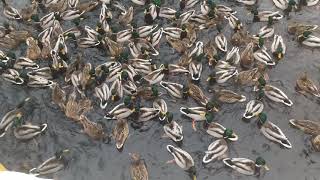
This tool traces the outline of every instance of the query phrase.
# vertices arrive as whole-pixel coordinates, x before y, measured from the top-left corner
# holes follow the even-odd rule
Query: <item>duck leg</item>
[[[192,127],[194,131],[197,131],[196,127],[196,123],[194,119],[192,119]]]
[[[175,159],[170,159],[172,160],[169,160],[165,163],[168,164],[175,164],[175,162],[176,164]]]

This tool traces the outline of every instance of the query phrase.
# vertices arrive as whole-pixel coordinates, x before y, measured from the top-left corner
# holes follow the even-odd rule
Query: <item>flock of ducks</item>
[[[295,11],[301,11],[307,6],[316,6],[320,0],[272,0],[279,11],[267,11],[259,10],[257,0],[235,0],[237,4],[247,6],[253,16],[253,22],[266,22],[257,33],[250,34],[237,16],[237,12],[228,6],[217,4],[212,0],[180,0],[179,9],[163,6],[161,0],[133,0],[129,7],[119,1],[105,0],[91,0],[83,3],[78,0],[34,0],[25,9],[17,9],[3,0],[3,14],[9,21],[0,26],[0,66],[2,79],[11,83],[32,88],[50,88],[52,92],[52,100],[69,119],[83,127],[83,132],[93,139],[108,142],[113,139],[117,149],[121,150],[129,134],[129,121],[134,128],[142,128],[145,122],[158,119],[163,126],[164,134],[177,145],[168,145],[167,150],[174,158],[170,161],[191,174],[192,179],[196,179],[196,170],[193,158],[188,152],[180,148],[183,140],[183,128],[174,118],[162,96],[169,96],[171,104],[191,98],[200,106],[194,107],[180,106],[180,114],[192,120],[192,127],[196,131],[196,122],[202,122],[205,133],[217,139],[209,145],[203,156],[203,164],[219,160],[232,169],[246,175],[258,175],[262,169],[269,170],[264,159],[258,156],[255,161],[244,158],[233,158],[228,156],[229,146],[240,138],[233,130],[222,125],[215,121],[215,115],[223,103],[242,103],[248,101],[243,114],[243,120],[257,119],[258,128],[266,138],[288,149],[292,148],[292,144],[280,128],[269,120],[264,110],[264,101],[269,100],[289,107],[294,104],[282,90],[268,82],[268,68],[274,68],[286,55],[286,44],[281,35],[275,34],[274,24]],[[0,137],[4,136],[8,130],[13,129],[14,135],[18,140],[28,140],[40,135],[51,125],[45,124],[37,125],[25,122],[25,107],[31,98],[27,98],[3,116],[0,125]],[[320,37],[317,36],[318,26],[295,22],[288,24],[288,33],[296,39],[301,45],[313,48],[320,48]],[[206,96],[200,84],[203,68],[206,64],[211,70],[206,78],[209,85],[234,83],[242,87],[252,87],[256,98],[249,100],[243,95],[227,89],[209,90],[212,97]],[[30,170],[29,174],[36,175],[51,174],[64,168],[66,161],[65,156],[69,149],[59,151],[37,167]],[[315,150],[320,152],[320,123],[315,121],[291,119],[290,124],[312,136],[311,141]],[[306,96],[320,97],[320,90],[305,72],[296,82],[296,91]],[[148,171],[144,160],[136,153],[131,153],[132,162],[130,172],[132,179],[148,180]],[[82,51],[89,48],[96,48],[106,53],[103,64],[92,64],[84,59],[84,53],[80,53],[75,57],[71,56],[70,49],[78,49]],[[104,123],[93,122],[85,115],[97,107],[106,111],[104,118],[115,122],[112,133],[106,134]],[[161,53],[161,45],[165,40],[173,50],[180,55],[177,62],[163,60],[159,64],[155,60]],[[82,23],[87,17],[89,12],[100,10],[99,20],[93,28]],[[144,8],[144,25],[138,27],[134,19],[136,9]],[[216,35],[201,41],[197,34],[215,29]],[[14,50],[22,45],[27,46],[24,55],[17,58]],[[14,27],[13,20],[34,29],[30,30]],[[187,83],[172,82],[174,76],[187,78]],[[224,35],[225,30],[231,28],[232,32],[229,39]],[[68,23],[74,25],[69,30],[63,26]],[[166,21],[167,25],[159,26],[158,21]],[[271,47],[267,48],[268,40],[272,40]],[[46,60],[48,64],[38,63],[39,60]],[[194,9],[200,3],[200,12]],[[98,99],[98,103],[91,102]]]

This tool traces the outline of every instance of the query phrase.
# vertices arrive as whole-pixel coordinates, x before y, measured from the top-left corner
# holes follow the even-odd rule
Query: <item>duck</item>
[[[161,99],[156,99],[153,103],[153,108],[159,111],[159,119],[160,121],[164,121],[167,117],[168,110],[167,106],[167,102],[166,104],[165,100]]]
[[[278,61],[282,59],[283,59],[284,56],[286,52],[286,46],[283,40],[282,36],[278,35],[275,35],[274,38],[273,42],[271,46],[271,51],[273,55]]]
[[[230,63],[231,65],[235,65],[239,64],[240,60],[239,47],[232,47],[232,49],[227,53],[225,61]]]
[[[85,133],[91,138],[95,140],[104,140],[106,137],[106,135],[103,128],[101,124],[97,123],[94,122],[89,120],[86,116],[82,114],[80,117],[79,121],[83,127],[83,132]]]
[[[240,63],[241,67],[247,68],[248,69],[253,63],[254,59],[253,54],[253,50],[254,46],[253,42],[250,42],[246,47],[241,54],[240,59]]]
[[[271,122],[269,121],[267,121],[267,115],[263,112],[258,115],[258,126],[263,135],[268,139],[279,144],[284,147],[290,149],[292,148],[292,146],[290,142],[280,128]]]
[[[13,7],[8,4],[7,4],[6,0],[2,0],[3,5],[4,9],[3,8],[3,13],[5,17],[11,20],[21,20],[22,18],[21,14],[20,13],[17,9]]]
[[[114,128],[113,127],[112,136],[115,139],[116,143],[116,148],[118,149],[122,149],[125,142],[129,134],[129,127],[126,119],[118,119]]]
[[[18,57],[20,58],[16,59],[13,67],[14,68],[17,70],[28,69],[34,70],[39,68],[39,65],[30,59],[26,57]]]
[[[12,83],[15,84],[19,85],[24,84],[24,79],[20,77],[20,75],[18,71],[14,69],[7,69],[6,71],[1,74],[2,78],[7,81]]]
[[[21,74],[20,76],[21,76],[28,87],[37,88],[45,88],[49,87],[49,88],[54,84],[53,81],[47,79],[41,76],[36,76],[38,75],[32,76],[34,75],[30,75],[26,74],[28,75]]]
[[[142,58],[149,57],[150,55],[154,56],[158,56],[159,54],[159,53],[151,44],[148,40],[144,39],[140,39],[135,42],[132,42],[128,44],[129,49],[131,54],[134,58]]]
[[[188,69],[182,66],[175,64],[170,64],[164,63],[166,64],[161,64],[160,67],[164,67],[164,72],[167,74],[171,75],[186,74],[190,73]]]
[[[67,161],[65,157],[66,154],[70,152],[70,150],[68,149],[63,149],[65,150],[60,150],[56,152],[54,156],[48,159],[41,164],[37,167],[30,170],[29,173],[37,176],[39,175],[43,175],[52,174],[57,172],[65,168]]]
[[[125,103],[121,103],[117,105],[113,108],[113,109],[106,113],[107,114],[103,117],[106,119],[125,119],[129,117],[130,115],[139,110],[140,109],[136,107],[130,108],[126,107]]]
[[[259,0],[236,0],[236,1],[245,5],[251,6],[255,5],[258,1]]]
[[[19,140],[29,140],[37,136],[42,133],[46,130],[48,125],[46,123],[39,125],[35,125],[28,123],[27,124],[17,123],[20,125],[16,125],[16,127],[14,129],[14,136]],[[15,124],[17,124],[16,122]],[[20,122],[20,119],[19,120]]]
[[[243,118],[248,119],[250,119],[254,117],[260,115],[258,114],[262,113],[263,109],[264,109],[264,105],[261,101],[257,100],[251,100],[247,103],[245,111],[243,115]]]
[[[315,151],[320,152],[320,135],[318,135],[314,136],[311,140],[311,142],[315,150]]]
[[[288,8],[288,4],[290,2],[287,0],[273,0],[274,5],[278,8],[284,10]]]
[[[4,180],[17,179],[34,180],[54,180],[52,179],[40,178],[35,176],[35,175],[23,173],[22,172],[10,171],[5,168],[3,164],[0,163],[0,178]]]
[[[52,97],[52,102],[57,105],[63,110],[65,110],[66,106],[67,99],[66,96],[66,92],[60,87],[58,83],[54,83],[52,87],[52,92],[51,99]]]
[[[204,48],[203,52],[204,50],[204,55],[208,60],[208,62],[209,66],[213,66],[213,65],[217,64],[218,60],[220,59],[219,55],[218,50],[214,42],[215,41],[210,41],[204,46],[203,50]]]
[[[225,53],[227,52],[227,40],[224,34],[222,33],[221,32],[221,28],[220,31],[218,27],[219,34],[216,36],[215,37],[215,42],[217,46],[218,49]]]
[[[157,69],[151,72],[145,76],[143,78],[151,85],[159,83],[163,78],[164,76],[164,67],[162,66]]]
[[[178,20],[180,21],[176,24],[182,25],[188,23],[191,17],[194,15],[195,11],[196,10],[192,10],[192,9],[182,13],[171,8],[167,7],[160,7],[159,16],[159,17],[166,18],[172,20]]]
[[[174,162],[176,164],[181,168],[184,170],[190,170],[194,169],[194,161],[192,157],[189,153],[182,149],[178,147],[176,147],[172,145],[167,145],[167,147],[166,147],[168,151],[174,158],[173,160],[166,162],[169,163]],[[194,175],[195,177],[195,173],[194,171]],[[193,179],[195,179],[194,177]]]
[[[304,32],[300,35],[298,37],[298,42],[306,46],[314,48],[316,47],[320,47],[320,38],[316,36],[312,35],[311,36],[312,32],[310,31],[306,31]]]
[[[23,113],[22,109],[25,104],[30,100],[29,96],[28,98],[26,98],[21,102],[13,109],[6,113],[2,118],[0,124],[0,137],[3,137],[6,133],[6,131],[10,128],[11,128],[15,121],[22,119]]]
[[[41,56],[41,50],[39,46],[38,45],[38,41],[32,37],[28,37],[26,40],[26,43],[28,47],[27,48],[26,53],[26,57],[32,60],[36,60],[40,58]]]
[[[168,36],[166,36],[166,39],[169,45],[176,51],[181,54],[185,53],[187,51],[188,47],[188,43],[189,43],[187,39],[183,39],[183,40],[178,39]]]
[[[172,95],[172,97],[180,99],[183,98],[183,92],[182,94],[183,86],[184,85],[177,83],[169,82],[165,81],[161,81],[160,84],[160,86],[166,90],[171,97]]]
[[[152,3],[148,5],[150,6],[146,8],[144,12],[145,16],[144,17],[145,23],[151,25],[149,24],[153,24],[155,19],[158,17],[159,8],[154,4],[153,5]]]
[[[132,160],[130,166],[130,173],[131,179],[138,180],[148,180],[149,178],[147,167],[144,159],[141,159],[140,155],[136,153],[129,153],[130,156]],[[132,1],[136,1],[138,0],[134,0]]]
[[[253,53],[253,55],[254,59],[268,66],[274,66],[275,64],[275,63],[272,58],[268,53],[265,48],[261,48],[259,49]]]
[[[100,102],[100,107],[101,109],[105,109],[108,104],[108,101],[111,95],[108,85],[105,83],[104,83],[99,87],[95,87],[95,96],[99,98]]]
[[[153,99],[157,97],[162,95],[163,94],[159,92],[158,88],[159,87],[154,84],[154,85],[142,87],[139,87],[137,92],[138,96],[143,98],[147,100]]]
[[[320,123],[316,122],[317,121],[307,120],[291,119],[290,118],[289,122],[291,125],[303,131],[304,133],[312,135],[316,135],[320,134]]]
[[[292,34],[298,36],[302,34],[303,32],[307,31],[311,31],[311,32],[316,30],[318,27],[318,25],[306,24],[301,22],[291,21],[289,22],[288,23],[288,27],[287,29],[289,34]]]
[[[269,84],[266,84],[263,89],[259,90],[259,96],[264,96],[264,95],[271,100],[277,102],[283,103],[284,105],[289,106],[289,107],[293,105],[293,102],[289,99],[285,93],[278,88]]]
[[[186,116],[192,119],[192,127],[196,132],[195,122],[198,121],[202,121],[211,122],[213,119],[213,114],[210,112],[208,112],[206,107],[193,107],[191,108],[181,107],[180,110],[181,113]]]
[[[199,81],[201,77],[202,70],[202,66],[203,67],[201,62],[190,61],[192,62],[189,65],[189,72],[193,81]]]
[[[180,0],[179,7],[180,5],[180,10],[187,10],[192,8],[200,1],[198,0]]]
[[[264,25],[262,28],[261,27],[258,34],[253,36],[253,38],[257,39],[262,38],[268,38],[273,36],[274,34],[274,30],[275,32],[273,25],[273,19],[270,15],[268,18],[268,23],[265,27]]]
[[[307,94],[308,93],[314,96],[319,98],[320,96],[320,92],[314,82],[308,77],[306,72],[296,80],[296,89],[299,93],[303,94]]]
[[[257,81],[260,74],[259,70],[257,69],[259,68],[251,68],[253,69],[246,70],[239,72],[235,79],[235,82],[240,85],[246,85],[251,86],[255,85]]]
[[[158,109],[156,109],[152,107],[151,108],[147,107],[141,107],[139,110],[139,116],[137,122],[145,122],[153,119],[154,118],[159,116],[160,110]]]
[[[255,8],[250,12],[254,15],[253,22],[265,22],[269,21],[269,17],[272,17],[273,20],[281,20],[283,17],[283,15],[278,12],[280,11],[259,11]]]
[[[233,141],[237,141],[238,139],[238,135],[234,133],[232,129],[223,127],[221,124],[213,122],[210,123],[209,122],[206,128],[206,132],[210,135],[217,138],[228,138],[228,140]]]
[[[177,143],[182,141],[183,139],[183,130],[182,126],[177,123],[177,122],[173,120],[173,116],[171,112],[170,114],[168,111],[167,116],[167,122],[163,127],[165,134],[168,137],[172,140]]]
[[[226,140],[224,139],[218,139],[210,144],[205,152],[205,154],[203,158],[202,162],[206,164],[216,160],[220,160],[224,159],[228,157],[228,145]]]
[[[203,92],[201,88],[193,83],[189,83],[188,85],[183,88],[183,95],[186,99],[186,97],[190,97],[192,98],[201,105],[206,106],[208,104],[209,100],[209,99]],[[216,108],[215,110],[217,110]]]
[[[115,2],[114,2],[113,6],[114,6],[120,10],[122,11],[120,15],[119,16],[119,20],[120,24],[125,25],[126,25],[130,24],[133,19],[133,8],[132,6],[127,9],[119,2],[117,1]]]
[[[251,175],[260,174],[260,173],[262,166],[265,170],[269,170],[268,166],[266,165],[266,161],[261,157],[257,157],[255,161],[245,158],[227,158],[223,159],[223,163],[227,166],[242,174],[247,175]]]
[[[230,103],[242,102],[246,101],[246,97],[244,95],[240,95],[230,90],[222,89],[221,90],[215,91],[214,91],[217,97],[217,100],[221,101],[219,102]]]
[[[80,118],[80,115],[85,113],[92,109],[91,102],[89,99],[82,99],[78,101],[76,100],[77,96],[76,94],[76,90],[74,89],[73,91],[68,97],[65,107],[64,112],[65,110],[65,115],[69,118],[74,121],[79,122]]]

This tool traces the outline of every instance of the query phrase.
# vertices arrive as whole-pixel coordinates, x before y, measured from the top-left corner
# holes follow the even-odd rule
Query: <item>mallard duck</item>
[[[163,79],[164,75],[164,68],[165,67],[161,66],[159,68],[151,72],[145,76],[143,78],[152,85],[152,84],[156,84],[160,82]]]
[[[1,74],[2,78],[7,81],[12,83],[20,85],[24,83],[24,81],[22,77],[21,79],[19,72],[14,69],[8,69],[3,73]]]
[[[135,107],[131,109],[127,107],[126,107],[124,103],[120,103],[111,110],[109,112],[108,111],[104,117],[106,119],[124,119],[128,118],[131,114],[137,111],[138,109]]]
[[[267,115],[263,112],[258,115],[259,119],[258,124],[260,130],[264,136],[268,139],[281,145],[286,148],[291,149],[292,147],[291,143],[279,127],[269,121],[267,121]]]
[[[74,90],[68,97],[65,107],[64,112],[65,110],[65,115],[69,118],[75,121],[79,121],[80,117],[80,115],[85,113],[92,109],[91,102],[89,99],[83,99],[79,101],[76,100],[76,91]]]
[[[123,97],[123,86],[120,79],[121,78],[117,78],[112,84],[110,88],[111,98],[111,100],[114,101],[112,102],[117,101]]]
[[[4,115],[1,120],[0,125],[0,137],[3,137],[8,129],[12,126],[15,121],[21,119],[23,113],[21,108],[30,100],[30,98],[26,98],[20,103],[12,110],[11,110]]]
[[[268,19],[268,23],[265,27],[264,25],[262,28],[261,27],[257,35],[255,35],[252,37],[256,39],[263,38],[268,38],[273,36],[274,34],[274,30],[275,32],[273,25],[273,18],[270,16]]]
[[[235,0],[238,2],[242,3],[246,5],[251,6],[256,4],[258,0]]]
[[[318,27],[318,25],[305,24],[300,22],[295,22],[295,21],[293,22],[288,22],[288,32],[291,34],[293,34],[297,36],[301,35],[303,32],[307,31],[311,31],[311,32],[316,30]]]
[[[278,88],[274,86],[267,84],[269,85],[264,86],[264,88],[260,90],[259,91],[259,96],[263,96],[264,95],[268,97],[269,99],[273,101],[282,103],[290,107],[291,106],[293,105],[293,102],[289,99],[285,93]]]
[[[307,120],[302,120],[290,119],[289,121],[291,125],[292,125],[297,128],[301,130],[305,133],[312,135],[316,135],[320,134],[320,123],[315,121]]]
[[[298,42],[303,44],[304,45],[311,47],[320,47],[320,38],[312,35],[311,36],[312,32],[310,31],[306,31],[304,32],[300,35],[298,37]]]
[[[191,108],[181,107],[180,110],[181,113],[186,116],[192,119],[192,127],[196,132],[196,128],[195,123],[197,121],[202,121],[211,122],[213,119],[213,114],[210,112],[206,112],[208,111],[206,107],[193,107]]]
[[[128,95],[135,96],[137,95],[137,92],[138,88],[134,82],[135,81],[127,80],[123,85],[123,89],[124,93]]]
[[[277,60],[281,60],[284,56],[286,52],[286,46],[283,40],[282,36],[278,35],[275,35],[274,38],[273,42],[271,46],[271,51],[273,55]]]
[[[230,103],[242,102],[246,101],[246,97],[244,95],[240,95],[230,90],[223,89],[221,90],[215,91],[216,97],[217,95],[217,100],[221,101],[219,102]]]
[[[17,59],[16,60],[13,67],[18,70],[25,69],[29,69],[34,70],[39,68],[39,65],[30,59],[26,57],[20,57]]]
[[[189,97],[193,98],[195,101],[204,106],[208,105],[209,99],[203,92],[201,88],[193,83],[189,83],[186,87],[183,88],[183,94],[184,98]]]
[[[38,175],[42,175],[51,174],[55,173],[63,169],[66,165],[67,161],[65,157],[66,154],[70,152],[68,149],[64,149],[66,150],[61,150],[56,152],[54,156],[50,158],[45,161],[40,165],[38,167],[34,168],[29,171],[30,174]]]
[[[255,162],[249,159],[243,158],[229,158],[223,159],[223,163],[229,167],[237,171],[242,174],[249,175],[251,175],[260,174],[261,168],[262,167],[266,169],[266,170],[270,170],[269,169],[266,165],[266,164],[265,160],[261,157],[258,157]]]
[[[158,99],[154,101],[153,104],[153,108],[157,110],[159,110],[159,120],[162,121],[166,119],[164,118],[168,118],[167,117],[168,110],[166,102],[162,99]]]
[[[129,49],[131,54],[134,58],[142,58],[149,57],[150,55],[154,56],[158,56],[159,54],[159,53],[152,45],[148,40],[144,39],[140,39],[135,42],[132,42],[128,44]]]
[[[287,9],[289,1],[287,0],[273,0],[273,2],[277,8],[284,10]]]
[[[205,57],[209,60],[208,61],[209,66],[215,65],[219,59],[220,58],[218,52],[218,51],[214,42],[215,41],[209,41],[204,47],[204,53]]]
[[[180,0],[180,5],[179,3],[180,7],[180,10],[189,9],[195,6],[199,1],[200,0]]]
[[[151,3],[148,8],[146,8],[144,12],[145,16],[144,17],[145,23],[151,25],[149,24],[153,24],[155,19],[158,17],[159,8],[155,5]]]
[[[253,38],[250,36],[249,32],[243,29],[237,29],[233,30],[235,31],[232,35],[230,41],[233,46],[240,46],[247,45],[251,42]]]
[[[179,39],[173,38],[169,36],[166,36],[166,39],[169,45],[176,51],[181,54],[187,51],[188,47],[188,40],[186,39],[181,40]]]
[[[54,83],[52,87],[52,102],[57,105],[63,110],[65,109],[66,105],[66,92],[60,87],[58,83]]]
[[[139,96],[147,100],[153,99],[161,95],[161,93],[159,93],[158,88],[156,85],[152,85],[152,86],[139,87],[138,90],[138,96]]]
[[[173,20],[177,20],[179,21],[178,24],[182,25],[188,23],[190,18],[194,15],[195,11],[196,10],[190,10],[183,13],[179,13],[181,12],[175,10],[168,7],[161,7],[159,13],[159,17],[161,17]]]
[[[208,147],[207,151],[205,151],[205,155],[204,156],[202,162],[207,164],[208,163],[213,161],[217,159],[220,160],[224,159],[228,157],[228,145],[226,140],[224,139],[219,139],[211,143]]]
[[[260,49],[254,52],[253,55],[254,59],[266,65],[271,66],[275,65],[275,63],[272,58],[268,53],[265,48],[260,48]]]
[[[219,68],[219,63],[222,64],[222,63],[225,64],[225,63],[230,64],[226,62],[220,61],[219,61],[215,68],[216,70],[216,72],[210,74],[207,79],[208,82],[211,83],[215,82],[220,83],[224,83],[228,81],[230,79],[238,74],[238,70],[233,66],[229,65],[228,66],[227,68]]]
[[[83,132],[85,133],[91,138],[95,140],[104,140],[106,137],[106,135],[103,128],[101,124],[97,123],[94,122],[89,120],[85,115],[80,115],[80,119],[79,120],[81,124],[83,127]]]
[[[161,81],[160,83],[161,87],[163,87],[169,94],[170,95],[173,97],[178,98],[182,98],[183,96],[182,92],[183,88],[183,85],[181,84],[171,82]]]
[[[130,175],[132,180],[148,180],[148,172],[146,164],[144,160],[145,159],[141,159],[139,154],[135,153],[129,153],[130,156],[132,160],[130,167]],[[135,1],[137,0],[132,0]]]
[[[237,65],[240,61],[240,59],[239,48],[237,47],[233,47],[227,54],[225,61],[228,62],[233,65]]]
[[[240,65],[245,68],[249,68],[252,64],[254,60],[253,53],[254,44],[252,42],[248,44],[245,49],[241,54],[240,61]]]
[[[252,100],[248,102],[246,106],[245,113],[243,115],[244,118],[247,119],[251,119],[253,117],[257,116],[262,112],[264,108],[264,104],[260,101],[256,100]]]
[[[18,10],[17,9],[13,7],[8,4],[7,4],[6,0],[2,0],[3,6],[4,7],[3,12],[4,16],[8,18],[9,19],[18,20],[22,19],[22,17]]]
[[[36,60],[40,58],[41,56],[41,50],[38,45],[38,41],[32,37],[30,37],[26,39],[26,43],[28,47],[27,48],[26,53],[26,57],[32,60]]]
[[[215,35],[215,42],[219,50],[221,50],[223,52],[227,52],[227,40],[224,34],[220,32],[216,37]]]
[[[33,138],[38,135],[42,133],[47,129],[47,125],[46,123],[39,125],[25,124],[21,124],[20,122],[20,125],[16,125],[16,127],[14,129],[14,135],[17,139],[22,140],[28,140]]]
[[[318,135],[314,137],[311,139],[311,142],[314,148],[317,152],[320,152],[320,135]]]
[[[121,149],[123,146],[129,134],[129,127],[127,121],[128,120],[122,119],[118,119],[114,128],[113,127],[112,137],[115,139],[116,143],[116,147],[117,149]]]
[[[163,128],[166,136],[173,140],[175,142],[181,142],[183,139],[183,132],[182,126],[177,123],[177,122],[173,120],[173,115],[170,113],[168,113],[167,116],[167,124],[164,125]]]
[[[32,174],[26,174],[21,172],[11,171],[7,170],[0,162],[0,178],[3,180],[19,179],[30,180],[52,180],[54,179],[49,179],[39,178]]]
[[[273,12],[274,11],[258,11],[257,9],[253,9],[251,12],[254,16],[253,21],[255,22],[259,21],[266,22],[269,20],[269,17],[272,17],[273,20],[279,20],[283,18],[283,15],[281,14],[277,11]]]
[[[191,61],[191,63],[189,65],[189,70],[191,77],[193,81],[199,81],[201,77],[202,69],[202,63],[200,62]]]
[[[306,71],[302,76],[297,79],[296,84],[296,88],[298,92],[304,94],[308,93],[313,95],[317,97],[320,97],[320,92],[315,84],[312,80],[308,78]]]
[[[81,12],[84,12],[85,13],[93,11],[100,3],[97,1],[89,1],[87,2],[78,3],[80,4],[75,8]],[[100,0],[101,4],[105,4],[101,1],[103,0]]]
[[[103,83],[100,87],[96,87],[95,90],[95,96],[99,98],[100,102],[100,108],[105,109],[108,104],[108,100],[109,100],[111,94],[108,86],[106,83]]]
[[[114,2],[113,6],[114,6],[122,11],[120,15],[119,16],[119,20],[120,24],[125,25],[126,25],[130,24],[133,18],[133,8],[132,6],[127,9],[119,2],[117,1],[115,2]]]
[[[206,132],[210,135],[217,138],[227,138],[231,141],[236,141],[238,140],[238,136],[234,133],[232,129],[226,128],[221,125],[222,124],[212,122],[207,124],[209,125],[206,128]]]
[[[139,110],[139,116],[137,122],[145,122],[150,120],[158,116],[159,116],[160,110],[158,109],[146,107],[141,107]]]

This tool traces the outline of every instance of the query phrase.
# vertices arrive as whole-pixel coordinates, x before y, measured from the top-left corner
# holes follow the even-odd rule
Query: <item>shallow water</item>
[[[222,106],[216,116],[216,121],[227,127],[231,128],[239,135],[239,140],[229,145],[230,157],[241,157],[253,159],[262,155],[271,169],[259,178],[241,175],[224,166],[222,162],[213,162],[206,165],[202,165],[202,158],[207,147],[215,139],[202,132],[198,123],[198,131],[194,132],[191,127],[191,120],[180,115],[179,111],[180,105],[193,106],[198,105],[192,100],[180,100],[176,103],[170,102],[170,98],[163,96],[174,115],[174,119],[183,125],[184,137],[182,148],[192,155],[196,163],[197,175],[198,180],[214,179],[227,180],[233,179],[246,180],[256,179],[271,180],[281,179],[286,180],[320,180],[319,172],[320,168],[320,153],[309,152],[310,147],[309,138],[300,131],[290,127],[288,123],[289,118],[319,120],[320,109],[319,107],[320,101],[311,97],[306,97],[297,93],[294,88],[296,79],[305,70],[318,85],[320,81],[320,49],[312,50],[301,46],[290,37],[286,30],[288,20],[284,19],[275,24],[276,34],[281,34],[284,38],[287,45],[287,53],[282,61],[269,71],[270,83],[278,87],[285,92],[295,105],[290,107],[264,100],[265,106],[265,111],[268,115],[268,119],[280,127],[292,143],[293,149],[284,149],[266,139],[260,132],[253,120],[249,123],[243,122],[241,119],[246,103],[240,103]],[[113,142],[106,144],[89,139],[86,135],[81,133],[81,127],[66,118],[56,105],[51,103],[51,91],[47,89],[34,89],[13,85],[0,79],[0,111],[1,117],[27,96],[32,97],[32,106],[26,119],[34,124],[41,123],[48,123],[48,129],[45,134],[27,142],[21,142],[15,139],[11,130],[0,141],[0,162],[6,165],[9,169],[23,171],[38,165],[45,160],[53,155],[56,150],[66,147],[72,151],[68,156],[69,162],[67,167],[53,176],[60,180],[85,180],[89,179],[96,180],[106,179],[111,180],[125,180],[130,179],[129,170],[130,161],[128,152],[139,152],[145,160],[149,171],[149,179],[172,180],[178,180],[189,179],[188,174],[175,165],[165,163],[173,157],[166,151],[166,145],[174,143],[168,139],[161,138],[163,133],[162,126],[156,121],[148,122],[144,125],[151,128],[144,132],[130,128],[130,134],[122,152],[117,151]],[[238,11],[237,15],[253,34],[266,23],[251,24],[252,15],[243,6],[232,1],[221,1],[221,3],[229,6]],[[298,20],[320,25],[320,12],[313,7],[308,7],[297,13],[291,13],[289,21]],[[163,62],[178,62],[178,55],[171,50],[163,39],[160,48],[161,49],[159,59]],[[94,64],[102,63],[106,59],[103,51],[95,49],[85,49],[85,58]],[[96,103],[93,110],[87,116],[94,121],[104,121],[110,133],[114,123],[103,120],[103,112]],[[247,100],[253,99],[254,95],[249,88],[241,88],[229,83],[220,86],[246,95]],[[207,90],[220,87],[218,86],[209,87],[204,81],[211,70],[205,65],[200,84],[208,97],[212,96]],[[264,0],[260,5],[260,10],[277,10],[273,5],[271,0]],[[90,18],[84,21],[82,25],[87,24],[94,28],[92,19],[98,19],[99,8],[90,14]],[[143,8],[134,6],[138,25],[142,25]],[[200,40],[213,39],[216,32],[209,30],[201,33]],[[10,4],[14,4],[19,9],[28,3],[16,0],[14,2],[7,0]],[[163,6],[171,6],[178,7],[178,1],[169,0],[165,2]],[[186,82],[187,78],[172,77],[171,81]],[[24,52],[25,46],[21,46],[16,55]],[[225,35],[230,35],[229,27],[225,27]],[[265,43],[268,48],[271,44],[271,40]],[[74,47],[73,43],[69,45],[69,49]],[[0,17],[0,22],[4,21],[3,17]],[[64,27],[71,26],[66,23]],[[77,52],[73,52],[74,58]],[[127,6],[132,4],[128,1]],[[166,21],[159,21],[160,24]]]

